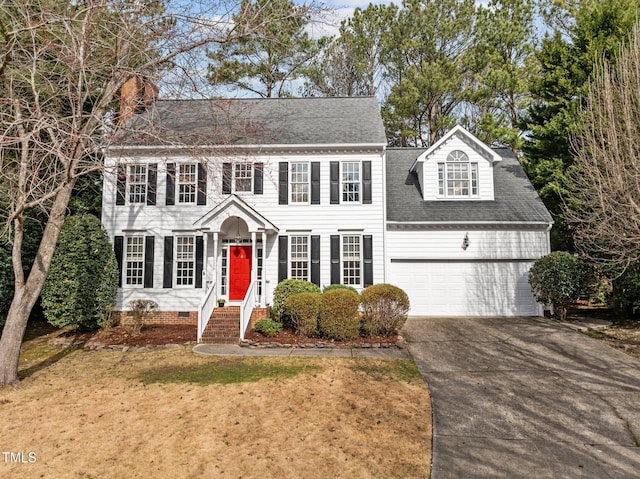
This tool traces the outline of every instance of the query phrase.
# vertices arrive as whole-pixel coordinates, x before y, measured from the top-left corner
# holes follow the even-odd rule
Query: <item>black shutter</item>
[[[175,163],[167,163],[166,184],[166,205],[175,205],[175,179],[176,167]]]
[[[203,258],[203,246],[204,244],[202,236],[196,236],[195,247],[196,258],[195,269],[195,288],[202,288]]]
[[[363,195],[362,200],[363,204],[372,204],[372,187],[371,168],[372,166],[371,161],[364,161],[362,164]]]
[[[232,163],[223,163],[222,178],[222,194],[231,194],[232,170]]]
[[[197,182],[198,186],[197,193],[197,205],[206,205],[207,183],[207,172],[205,167],[202,163],[198,163],[198,171],[197,175],[198,177]]]
[[[314,234],[311,238],[311,282],[319,286],[320,286],[320,236]]]
[[[279,204],[284,205],[288,204],[288,162],[279,162]]]
[[[288,267],[288,236],[279,236],[278,247],[279,247],[278,256],[278,282],[287,279]]]
[[[263,177],[264,163],[254,163],[254,194],[263,194]]]
[[[320,162],[311,162],[311,204],[316,205],[320,204]]]
[[[118,287],[122,287],[122,281],[123,259],[123,252],[124,236],[114,236],[114,252],[117,262],[119,274],[118,277]]]
[[[330,164],[330,204],[340,204],[339,176],[339,162],[333,161]]]
[[[171,236],[165,236],[164,239],[164,259],[163,282],[163,288],[172,288],[173,268],[173,244],[174,238]]]
[[[116,201],[116,205],[125,205],[126,185],[126,166],[120,164],[117,168],[117,182]]]
[[[372,250],[372,235],[363,235],[363,251],[364,283],[364,288],[373,284],[373,273]]]
[[[330,255],[331,265],[330,276],[331,284],[340,284],[340,235],[331,235],[330,242]]]
[[[147,168],[148,168],[147,184],[147,196],[146,205],[156,205],[157,176],[157,164],[149,164]]]
[[[153,288],[154,270],[154,237],[152,236],[145,237],[144,268],[144,288]]]

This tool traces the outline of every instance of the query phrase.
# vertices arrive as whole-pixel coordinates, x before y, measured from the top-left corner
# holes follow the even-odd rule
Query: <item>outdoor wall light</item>
[[[470,242],[469,240],[468,233],[466,233],[462,243],[462,249],[466,251],[469,246]]]

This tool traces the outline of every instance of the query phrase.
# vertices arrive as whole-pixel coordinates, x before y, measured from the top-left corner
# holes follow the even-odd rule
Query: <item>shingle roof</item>
[[[315,145],[342,144],[386,144],[386,138],[377,100],[373,97],[328,98],[223,99],[201,100],[158,100],[144,113],[135,115],[116,137],[116,143],[122,146],[157,146],[171,144],[192,146],[215,145]]]
[[[503,159],[494,166],[494,201],[423,201],[416,175],[408,171],[417,157],[427,149],[418,148],[388,148],[386,157],[387,187],[387,220],[396,222],[485,222],[551,223],[552,219],[512,151],[507,148],[498,148],[494,149]]]

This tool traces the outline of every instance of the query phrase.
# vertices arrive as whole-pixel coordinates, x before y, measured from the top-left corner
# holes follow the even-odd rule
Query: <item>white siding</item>
[[[330,284],[330,235],[349,234],[372,235],[374,282],[384,282],[383,231],[384,217],[383,149],[375,153],[334,153],[275,155],[258,154],[242,157],[241,160],[264,164],[263,195],[238,192],[237,195],[279,229],[279,235],[305,234],[321,236],[321,285]],[[222,194],[222,163],[234,160],[230,158],[171,156],[160,158],[149,156],[117,159],[110,157],[106,159],[103,194],[103,223],[111,239],[118,235],[125,235],[130,231],[155,238],[154,289],[128,288],[119,291],[116,310],[124,309],[131,299],[144,298],[155,299],[163,310],[196,310],[205,289],[186,288],[162,289],[164,237],[190,232],[198,234],[193,223],[229,196]],[[278,164],[282,161],[320,161],[320,179],[321,205],[278,205]],[[330,161],[372,161],[372,204],[330,204]],[[202,161],[207,164],[207,205],[203,206],[177,204],[166,207],[166,167],[167,163]],[[139,205],[116,206],[116,163],[157,163],[157,197],[155,206]],[[273,289],[277,283],[278,265],[277,235],[268,235],[265,251],[264,270],[266,282],[266,300],[270,303]]]
[[[483,230],[471,229],[461,229],[437,230],[395,230],[387,231],[387,257],[395,259],[440,259],[465,260],[490,259],[536,259],[548,253],[548,234],[545,228],[536,230],[526,229],[487,229]],[[465,236],[468,236],[469,244],[465,251],[462,247]]]
[[[446,230],[397,230],[387,231],[388,282],[404,289],[409,296],[412,305],[410,313],[416,315],[466,315],[473,316],[496,315],[506,316],[519,315],[539,315],[542,311],[532,295],[528,282],[528,271],[536,259],[549,253],[547,229],[486,229],[482,230],[457,228]],[[468,236],[468,248],[463,249],[464,238]]]
[[[486,156],[482,155],[459,137],[454,135],[445,142],[435,151],[425,158],[424,157],[418,162],[423,164],[421,185],[423,188],[423,196],[425,200],[434,200],[439,199],[438,194],[438,163],[445,163],[448,154],[454,150],[463,150],[469,157],[470,163],[478,163],[478,197],[470,198],[466,197],[454,198],[449,197],[444,200],[456,201],[458,199],[467,200],[471,199],[476,200],[494,200],[493,172],[493,165]]]

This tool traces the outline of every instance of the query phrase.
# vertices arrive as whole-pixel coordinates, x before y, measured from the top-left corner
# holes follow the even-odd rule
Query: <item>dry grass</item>
[[[323,358],[220,358],[195,356],[186,348],[134,352],[52,350],[37,342],[24,355],[21,370],[26,377],[17,389],[0,389],[0,432],[2,451],[23,452],[27,462],[29,452],[35,453],[36,463],[9,463],[0,456],[0,477],[23,478],[191,478],[212,477],[259,478],[279,477],[288,478],[391,478],[430,477],[431,413],[427,391],[412,362]],[[230,369],[233,380],[219,382],[213,379]]]

